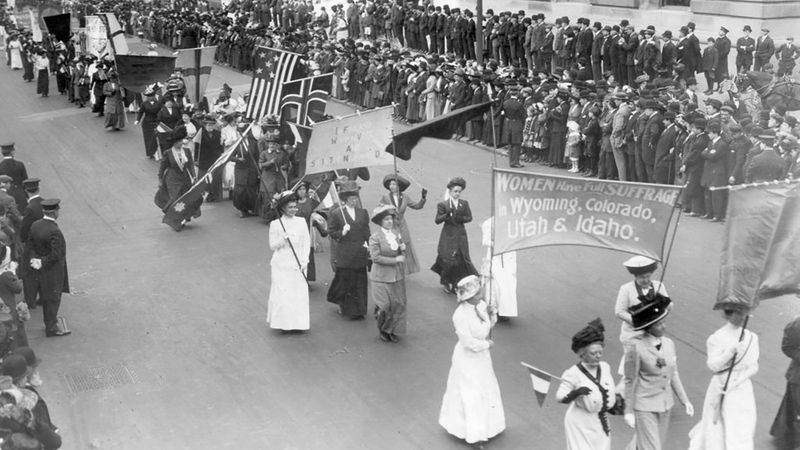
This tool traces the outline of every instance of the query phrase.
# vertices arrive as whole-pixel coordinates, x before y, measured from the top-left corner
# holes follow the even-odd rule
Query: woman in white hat
[[[694,408],[688,397],[680,379],[674,342],[665,335],[664,321],[670,311],[670,299],[657,293],[652,300],[638,305],[631,309],[633,331],[642,333],[632,340],[626,352],[624,365],[625,407],[624,419],[628,425],[635,429],[635,435],[627,449],[644,450],[661,450],[664,446],[675,394],[685,407],[686,415],[693,416]]]
[[[666,297],[669,295],[661,282],[652,280],[653,275],[658,266],[658,262],[648,257],[637,255],[627,260],[623,263],[634,279],[622,285],[618,293],[615,308],[615,314],[622,322],[621,326],[620,339],[625,349],[632,339],[643,334],[632,329],[632,316],[630,312],[630,308],[644,302],[648,302],[655,298],[656,294]]]
[[[453,351],[452,360],[439,417],[439,424],[451,434],[478,448],[483,448],[483,443],[505,430],[505,418],[499,386],[493,369],[490,350],[494,343],[490,338],[490,332],[497,319],[496,309],[484,301],[480,279],[474,275],[470,275],[460,280],[457,286],[458,305],[452,317],[458,340]]]
[[[269,228],[269,245],[273,253],[271,261],[271,279],[267,313],[267,321],[272,329],[278,329],[284,332],[308,330],[310,326],[309,297],[308,286],[303,274],[307,269],[310,245],[309,230],[304,219],[297,216],[298,206],[296,193],[290,191],[285,191],[275,195],[275,208],[281,217],[271,222]]]
[[[399,342],[398,333],[405,333],[406,327],[406,295],[404,275],[405,253],[407,249],[401,235],[397,233],[394,224],[397,214],[395,208],[390,205],[381,205],[374,210],[371,218],[372,222],[380,226],[379,230],[372,234],[369,240],[369,251],[373,266],[370,272],[371,295],[375,305],[375,316],[379,331],[379,338],[385,342]]]

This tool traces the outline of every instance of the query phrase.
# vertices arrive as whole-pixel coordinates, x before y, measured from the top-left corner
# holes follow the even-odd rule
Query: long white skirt
[[[308,286],[297,266],[289,268],[271,265],[271,284],[268,303],[267,316],[267,322],[272,329],[289,330],[308,330],[310,326],[310,314]]]
[[[704,401],[701,421],[690,431],[690,450],[753,450],[757,415],[755,400],[751,380],[745,380],[740,385],[726,393],[722,406],[722,411],[718,420],[714,423],[718,408],[725,375],[721,374],[711,378]]]
[[[505,428],[505,418],[499,386],[493,369],[490,351],[473,352],[464,348],[460,344],[456,344],[453,356],[439,418],[439,422],[449,433],[470,443],[486,441],[502,432]]]

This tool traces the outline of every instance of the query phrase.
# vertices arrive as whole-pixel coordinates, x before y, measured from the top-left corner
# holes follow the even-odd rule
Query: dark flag
[[[179,231],[183,222],[195,217],[199,216],[199,208],[203,201],[207,186],[212,180],[215,173],[222,177],[222,170],[217,170],[222,168],[230,159],[235,151],[242,145],[246,145],[245,138],[240,138],[237,142],[225,149],[223,153],[208,169],[206,174],[193,182],[192,186],[172,203],[163,208],[164,215],[161,221]],[[245,136],[249,135],[250,130],[249,128],[242,135]]]
[[[283,95],[283,83],[299,78],[302,72],[302,64],[298,64],[303,56],[299,54],[277,49],[259,46],[255,53],[255,63],[248,104],[245,113],[245,118],[257,120],[266,115],[278,115],[280,111],[280,106]]]
[[[489,111],[492,105],[491,101],[480,104],[458,109],[429,121],[424,122],[408,130],[394,136],[394,144],[389,144],[386,148],[386,152],[393,154],[396,148],[397,157],[404,160],[409,160],[411,156],[411,151],[419,142],[420,138],[427,137],[441,139],[449,139],[469,121],[474,119]]]
[[[307,126],[325,120],[325,111],[332,86],[332,73],[282,83],[284,95],[281,104],[282,122],[290,122]]]
[[[174,71],[176,57],[172,56],[155,56],[123,55],[117,54],[115,59],[121,85],[128,90],[139,93],[143,92],[148,85],[166,80]]]
[[[178,50],[179,53],[176,60],[175,69],[181,71],[186,88],[187,94],[192,103],[199,104],[205,93],[206,87],[212,70],[216,46],[206,47]]]
[[[719,285],[715,309],[738,308],[754,309],[763,300],[791,294],[800,296],[800,206],[800,182],[795,182],[731,188],[720,270]]]
[[[71,14],[67,13],[55,15],[47,16],[43,18],[49,33],[55,36],[57,40],[65,43],[69,42],[71,27]]]

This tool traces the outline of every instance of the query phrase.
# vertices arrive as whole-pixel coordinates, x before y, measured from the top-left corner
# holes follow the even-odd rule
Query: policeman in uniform
[[[504,117],[504,125],[503,129],[504,137],[503,141],[509,143],[509,163],[511,168],[519,168],[524,167],[520,162],[521,143],[523,138],[522,134],[526,117],[526,112],[523,104],[519,97],[520,90],[519,85],[515,82],[508,85],[508,94],[502,104],[502,113]]]
[[[43,218],[33,223],[26,244],[26,251],[30,258],[29,267],[38,272],[39,281],[38,290],[43,306],[43,317],[47,337],[59,337],[68,335],[72,333],[60,326],[58,315],[62,293],[69,293],[69,285],[67,268],[65,239],[56,222],[59,215],[60,199],[46,199],[41,202],[43,213]]]
[[[20,241],[23,243],[27,242],[32,224],[38,220],[43,219],[42,199],[39,194],[39,186],[40,180],[37,178],[23,180],[23,187],[28,197],[27,206],[23,213],[22,221],[19,232]],[[36,309],[37,305],[37,297],[39,280],[38,271],[34,270],[30,267],[30,256],[27,251],[23,251],[20,267],[20,277],[23,282],[23,290],[25,301],[29,309]]]

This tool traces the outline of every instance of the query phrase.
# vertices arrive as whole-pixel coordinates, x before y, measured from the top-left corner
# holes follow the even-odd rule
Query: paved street
[[[437,420],[455,338],[451,321],[456,299],[440,291],[437,275],[426,269],[408,279],[409,332],[397,346],[378,341],[374,318],[358,322],[343,321],[324,297],[331,275],[327,252],[317,255],[318,281],[311,286],[311,330],[307,334],[286,336],[270,330],[265,322],[270,272],[266,224],[257,218],[240,219],[229,201],[204,205],[201,217],[179,234],[161,223],[161,213],[153,204],[158,163],[145,159],[140,131],[131,121],[122,132],[105,131],[101,119],[70,104],[51,87],[51,98],[35,96],[35,83],[23,83],[21,71],[0,68],[3,99],[0,140],[16,140],[17,158],[26,162],[30,176],[41,177],[43,195],[62,198],[61,225],[67,240],[72,293],[64,297],[61,310],[74,334],[61,339],[45,339],[39,308],[28,326],[31,343],[44,360],[42,392],[63,435],[66,449],[457,449],[466,447],[438,426]],[[490,443],[490,449],[562,449],[564,407],[553,400],[554,387],[543,408],[537,406],[527,373],[518,363],[523,360],[558,375],[577,360],[570,350],[571,336],[593,318],[602,317],[607,329],[606,360],[616,368],[621,356],[618,321],[612,314],[618,286],[631,278],[622,266],[626,254],[582,247],[552,247],[521,252],[519,272],[520,317],[496,327],[492,355],[504,402],[508,430]],[[688,431],[699,418],[709,374],[704,362],[705,338],[724,322],[712,309],[717,283],[723,226],[684,216],[681,221],[665,281],[676,306],[666,326],[677,345],[682,379],[699,414],[689,419],[678,406],[674,409],[668,449],[686,449]],[[460,175],[468,181],[464,196],[471,204],[475,220],[468,227],[472,256],[478,265],[482,256],[479,225],[489,215],[491,154],[480,148],[458,142],[425,140],[401,166],[431,192],[428,206],[406,215],[424,268],[433,264],[440,229],[432,223],[436,204],[449,177]],[[783,373],[789,361],[779,352],[783,325],[800,310],[787,298],[762,303],[749,323],[761,337],[761,370],[754,378],[759,414],[756,448],[770,448],[768,430],[784,389]],[[216,66],[207,92],[214,93],[225,80],[238,92],[245,92],[250,78]],[[371,210],[383,191],[380,180],[392,167],[379,167],[362,187],[363,204]],[[619,417],[611,420],[613,449],[622,448],[632,434]],[[348,113],[346,106],[333,105],[333,114]],[[420,189],[414,185],[408,192],[416,199]]]

